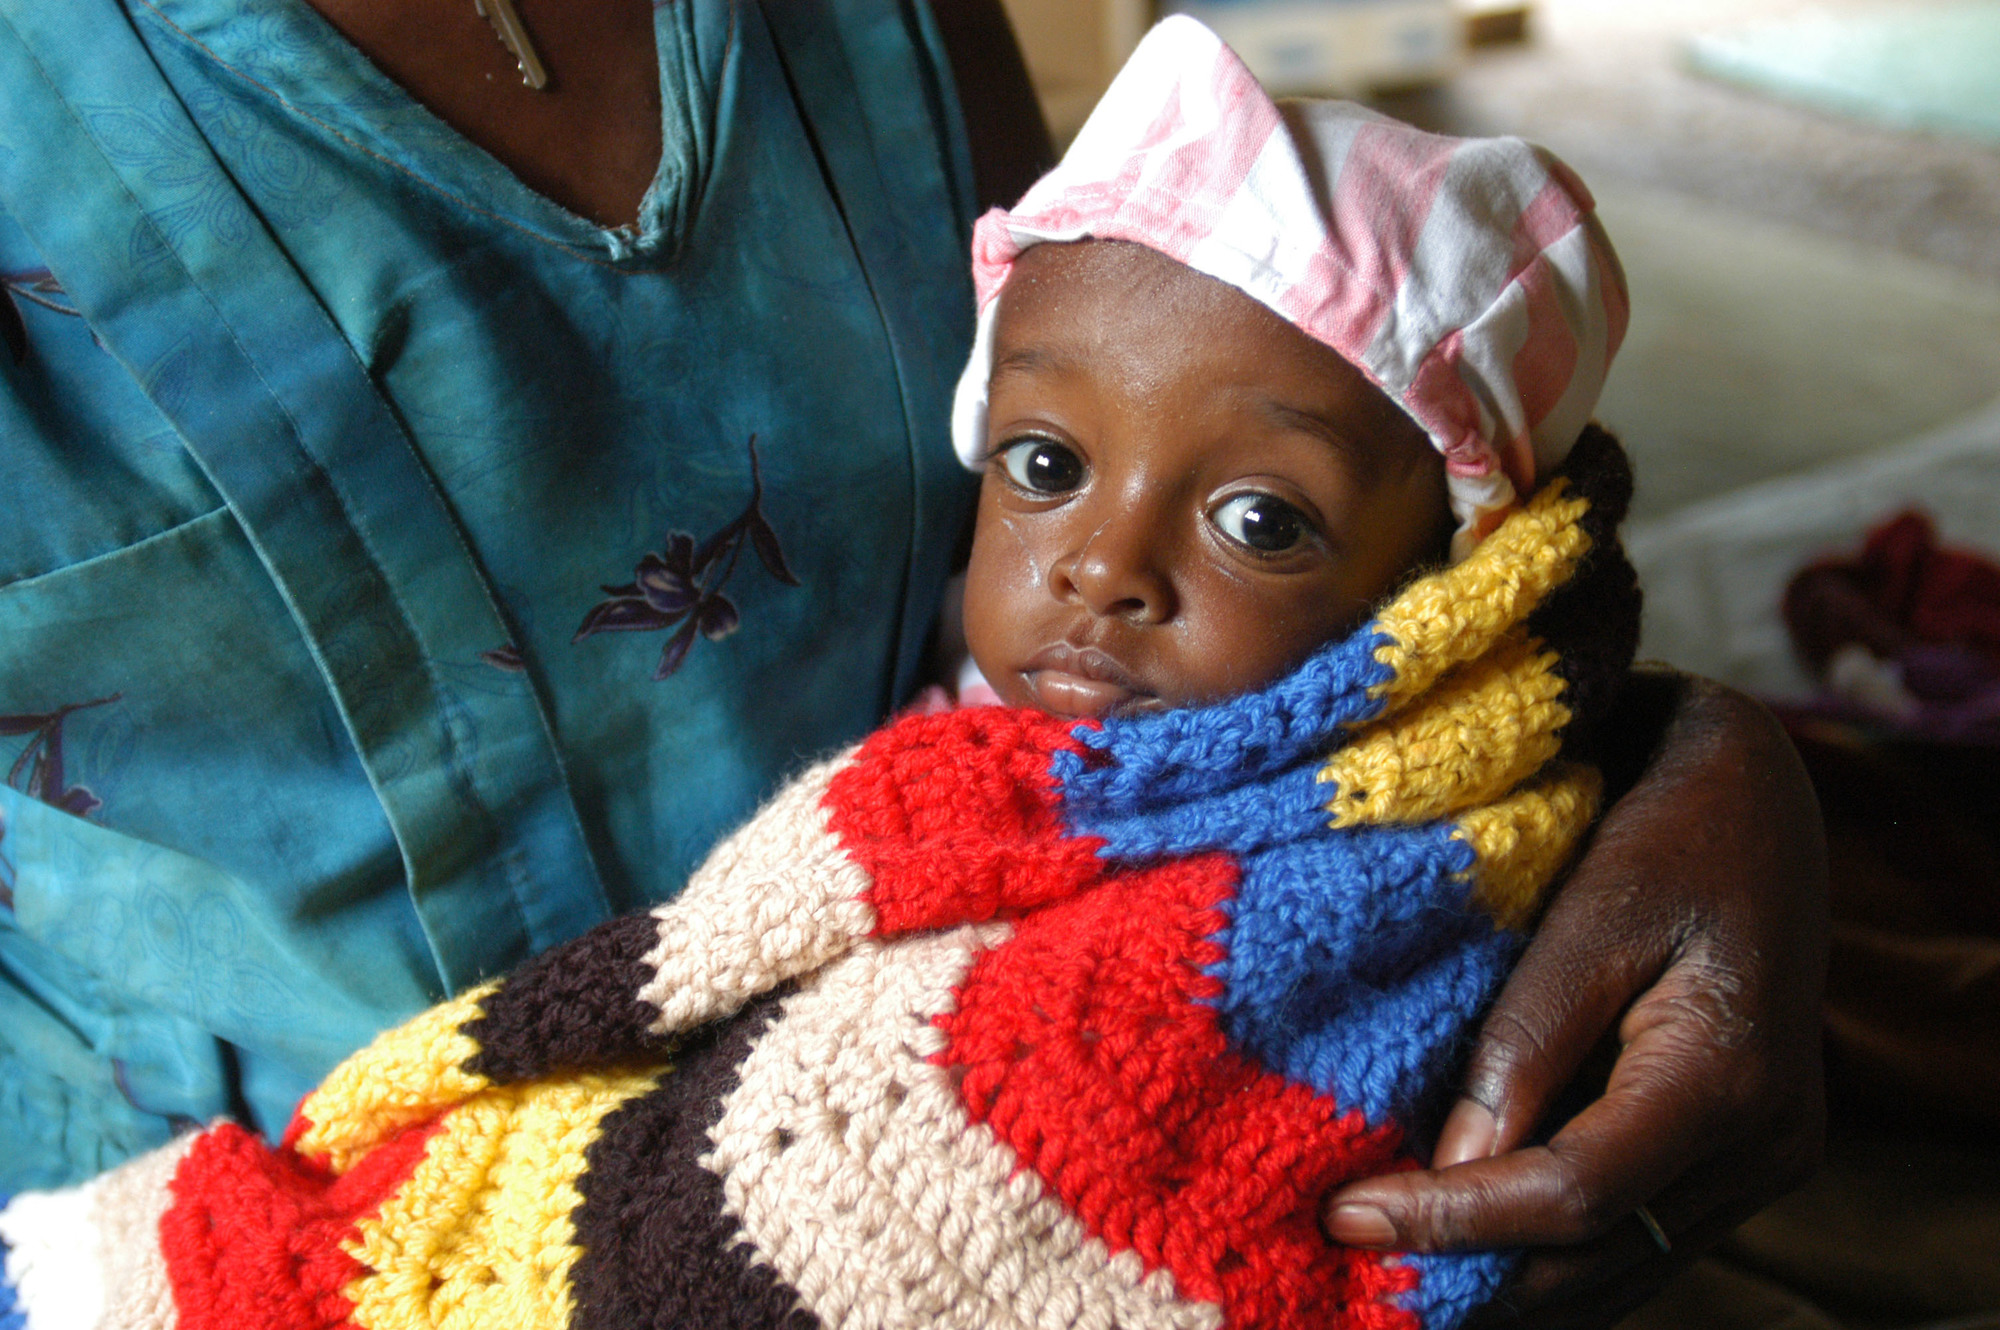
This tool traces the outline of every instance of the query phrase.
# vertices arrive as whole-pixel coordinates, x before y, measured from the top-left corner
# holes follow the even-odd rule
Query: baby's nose
[[[1172,580],[1167,570],[1168,542],[1156,524],[1141,511],[1119,504],[1090,528],[1067,558],[1058,561],[1051,571],[1051,590],[1061,599],[1074,598],[1094,614],[1142,623],[1164,622],[1173,612]]]

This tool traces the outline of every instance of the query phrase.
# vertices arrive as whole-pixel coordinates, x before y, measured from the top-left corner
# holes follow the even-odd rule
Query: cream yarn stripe
[[[16,1288],[29,1330],[172,1330],[177,1323],[167,1272],[159,1249],[158,1222],[171,1200],[170,1182],[197,1137],[190,1132],[78,1187],[56,1192],[20,1194],[0,1215],[0,1233],[13,1249],[7,1260],[7,1277]]]
[[[676,900],[655,909],[659,940],[643,959],[653,975],[637,995],[661,1010],[652,1032],[669,1035],[733,1013],[754,997],[839,956],[876,926],[874,910],[861,896],[872,885],[868,874],[851,860],[828,827],[823,798],[832,777],[854,756],[853,747],[793,780],[747,824],[718,845]]]
[[[99,1256],[111,1291],[103,1323],[112,1330],[171,1330],[179,1323],[169,1274],[159,1241],[159,1221],[174,1199],[170,1187],[181,1161],[196,1141],[191,1132],[164,1147],[140,1157],[104,1176],[99,1182],[95,1224],[99,1233]]]
[[[710,1134],[716,1148],[701,1161],[723,1179],[726,1207],[748,1239],[829,1330],[1214,1330],[1222,1321],[1219,1306],[1179,1301],[1166,1270],[1147,1275],[1132,1251],[1112,1257],[987,1128],[969,1122],[948,1071],[928,1061],[946,1042],[931,1020],[954,1005],[953,991],[979,951],[1010,936],[1009,924],[985,924],[885,941],[871,939],[803,983],[748,1056]]]

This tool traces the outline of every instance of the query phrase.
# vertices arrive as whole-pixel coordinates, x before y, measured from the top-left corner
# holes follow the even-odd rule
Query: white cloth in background
[[[1922,508],[1934,519],[1941,539],[2000,557],[2000,398],[1974,414],[1912,440],[1804,473],[1753,485],[1629,528],[1624,541],[1647,594],[1640,656],[1669,662],[1769,698],[1797,698],[1816,690],[1794,657],[1779,609],[1783,590],[1795,572],[1818,555],[1857,548],[1867,528],[1908,507]]]

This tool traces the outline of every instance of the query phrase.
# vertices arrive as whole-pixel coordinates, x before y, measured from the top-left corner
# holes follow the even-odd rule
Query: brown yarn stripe
[[[798,1292],[779,1280],[767,1264],[752,1265],[750,1245],[734,1241],[738,1224],[724,1213],[723,1182],[696,1161],[713,1148],[707,1130],[720,1117],[720,1099],[737,1085],[738,1068],[777,1011],[780,994],[772,994],[695,1033],[674,1057],[674,1069],[654,1092],[630,1101],[608,1115],[587,1154],[588,1168],[577,1186],[584,1200],[572,1213],[576,1245],[582,1250],[572,1270],[576,1330],[818,1330],[819,1320],[801,1307]]]
[[[1615,437],[1595,423],[1588,425],[1557,473],[1569,481],[1569,493],[1585,499],[1590,507],[1578,522],[1593,544],[1574,576],[1552,592],[1527,618],[1527,629],[1559,655],[1556,670],[1567,684],[1563,700],[1574,716],[1564,734],[1564,755],[1585,756],[1592,750],[1593,724],[1608,713],[1631,665],[1639,637],[1641,594],[1637,577],[1618,540],[1617,529],[1629,506],[1633,484],[1630,463]]]
[[[541,1077],[567,1067],[596,1067],[663,1056],[671,1041],[647,1032],[660,1013],[656,1007],[637,998],[638,989],[652,974],[642,961],[658,936],[655,918],[644,914],[613,920],[530,961],[482,1004],[482,1015],[466,1024],[463,1032],[479,1045],[479,1052],[464,1062],[464,1070],[503,1084]]]

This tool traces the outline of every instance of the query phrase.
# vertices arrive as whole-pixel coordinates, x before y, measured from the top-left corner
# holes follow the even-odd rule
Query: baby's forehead
[[[1301,360],[1331,364],[1339,356],[1235,288],[1148,247],[1130,242],[1088,238],[1076,241],[1033,245],[1020,256],[999,292],[995,320],[995,373],[1009,367],[1009,356],[1040,366],[1063,358],[1113,357],[1133,346],[1136,338],[1156,350],[1218,344],[1255,344]]]
[[[1017,257],[1000,289],[1001,311],[1025,301],[1078,292],[1136,291],[1155,299],[1184,297],[1204,292],[1226,294],[1254,304],[1258,303],[1228,284],[1200,272],[1148,245],[1122,240],[1085,237],[1074,241],[1037,243],[1028,247]]]
[[[1324,434],[1335,446],[1360,447],[1381,443],[1430,449],[1424,429],[1349,360],[1236,288],[1144,245],[1123,241],[1087,239],[1034,245],[1021,253],[1000,292],[993,330],[991,389],[1002,405],[1063,379],[1090,379],[1136,409],[1146,402],[1173,407],[1256,413],[1276,424]]]

